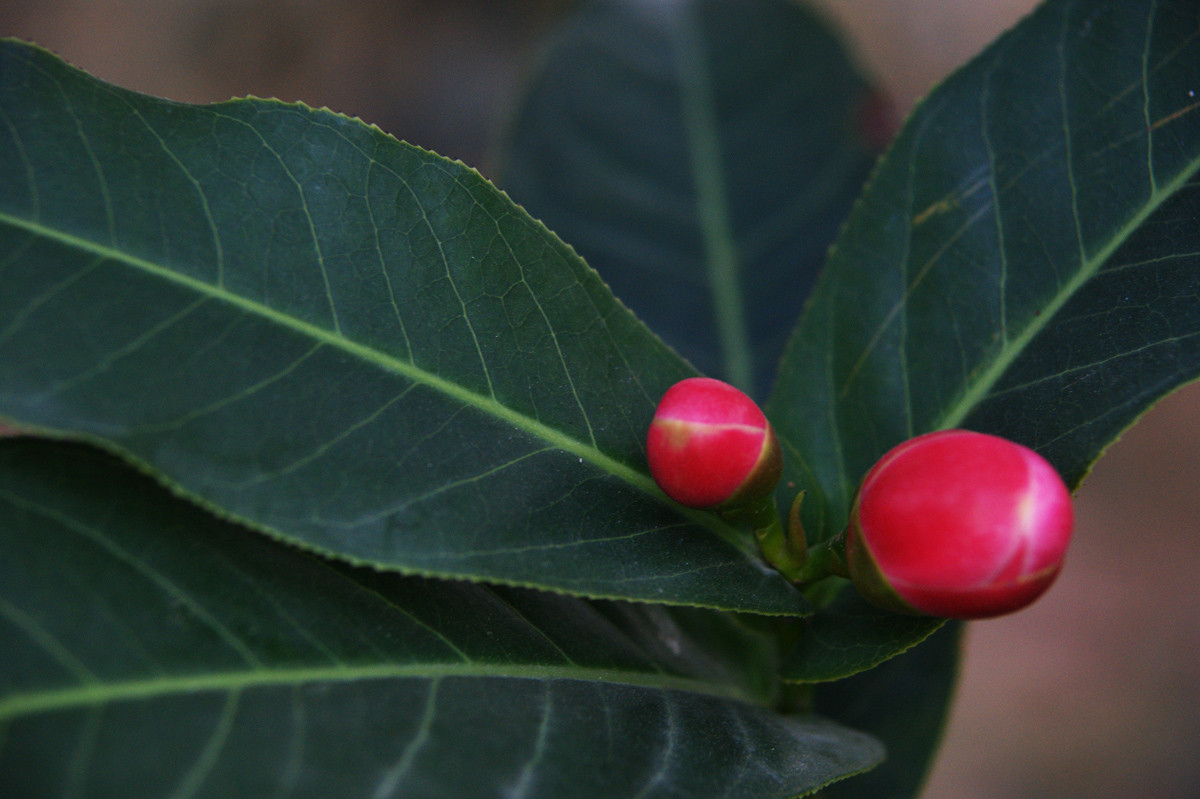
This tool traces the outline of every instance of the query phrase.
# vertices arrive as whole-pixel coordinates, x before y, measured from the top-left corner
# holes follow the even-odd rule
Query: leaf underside
[[[658,606],[593,602],[545,593],[396,575],[346,566],[217,521],[103,454],[66,445],[16,439],[0,447],[0,632],[6,651],[0,663],[0,794],[7,796],[402,796],[409,797],[560,796],[789,797],[873,765],[882,754],[873,739],[819,718],[779,715],[768,709],[770,644],[726,615]]]

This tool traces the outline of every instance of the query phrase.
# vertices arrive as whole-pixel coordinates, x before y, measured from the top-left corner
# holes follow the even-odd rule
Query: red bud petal
[[[652,476],[668,496],[689,507],[708,508],[741,504],[768,494],[777,484],[781,471],[781,458],[775,436],[761,409],[745,394],[729,384],[710,378],[688,378],[672,386],[661,399],[647,437],[647,456]]]
[[[1051,465],[1032,450],[1002,438],[960,430],[948,430],[916,437],[892,449],[866,474],[856,499],[847,538],[847,556],[852,578],[866,596],[881,604],[946,617],[979,618],[1010,613],[1031,603],[1047,589],[1061,569],[1074,521],[1069,491]]]

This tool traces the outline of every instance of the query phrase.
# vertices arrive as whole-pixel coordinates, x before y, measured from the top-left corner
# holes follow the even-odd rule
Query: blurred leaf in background
[[[24,439],[0,445],[0,627],[6,640],[0,682],[0,794],[14,799],[58,795],[109,797],[149,796],[494,797],[505,786],[515,795],[607,799],[614,796],[711,797],[718,790],[741,796],[792,796],[875,764],[883,753],[873,738],[819,718],[781,715],[770,710],[772,643],[725,615],[626,603],[593,603],[543,592],[401,576],[324,559],[213,518],[104,454],[78,447]]]
[[[577,250],[636,314],[702,372],[765,396],[783,346],[834,237],[891,128],[887,100],[858,72],[835,33],[802,4],[775,0],[711,0],[666,4],[619,0],[591,1],[552,38],[512,119],[498,156],[500,186]]]

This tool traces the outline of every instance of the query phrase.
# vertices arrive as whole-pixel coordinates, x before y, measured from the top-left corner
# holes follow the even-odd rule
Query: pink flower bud
[[[747,395],[729,384],[710,378],[688,378],[672,386],[661,399],[650,427],[647,440],[647,455],[652,476],[666,494],[681,504],[695,508],[735,507],[760,499],[771,493],[781,477],[782,459],[774,432],[762,411]]]
[[[956,618],[984,618],[1012,612],[1029,605],[1049,587],[1061,569],[1074,522],[1070,492],[1052,466],[1032,450],[1002,438],[961,430],[948,430],[918,436],[887,452],[865,476],[854,503],[846,538],[846,556],[851,579],[866,599],[893,610]]]

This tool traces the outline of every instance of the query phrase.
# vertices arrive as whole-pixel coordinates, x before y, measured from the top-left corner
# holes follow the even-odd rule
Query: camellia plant
[[[335,112],[257,98],[190,107],[102,83],[29,42],[0,44],[0,796],[579,797],[910,797],[919,791],[950,696],[962,618],[1011,611],[1044,589],[1058,571],[1071,527],[1069,497],[1103,449],[1155,401],[1200,374],[1200,191],[1200,8],[1193,2],[1049,1],[930,93],[879,155],[875,91],[823,24],[792,0],[587,1],[548,43],[498,146],[495,179]],[[737,430],[706,465],[708,424]],[[672,393],[679,382],[723,396],[712,404]]]

